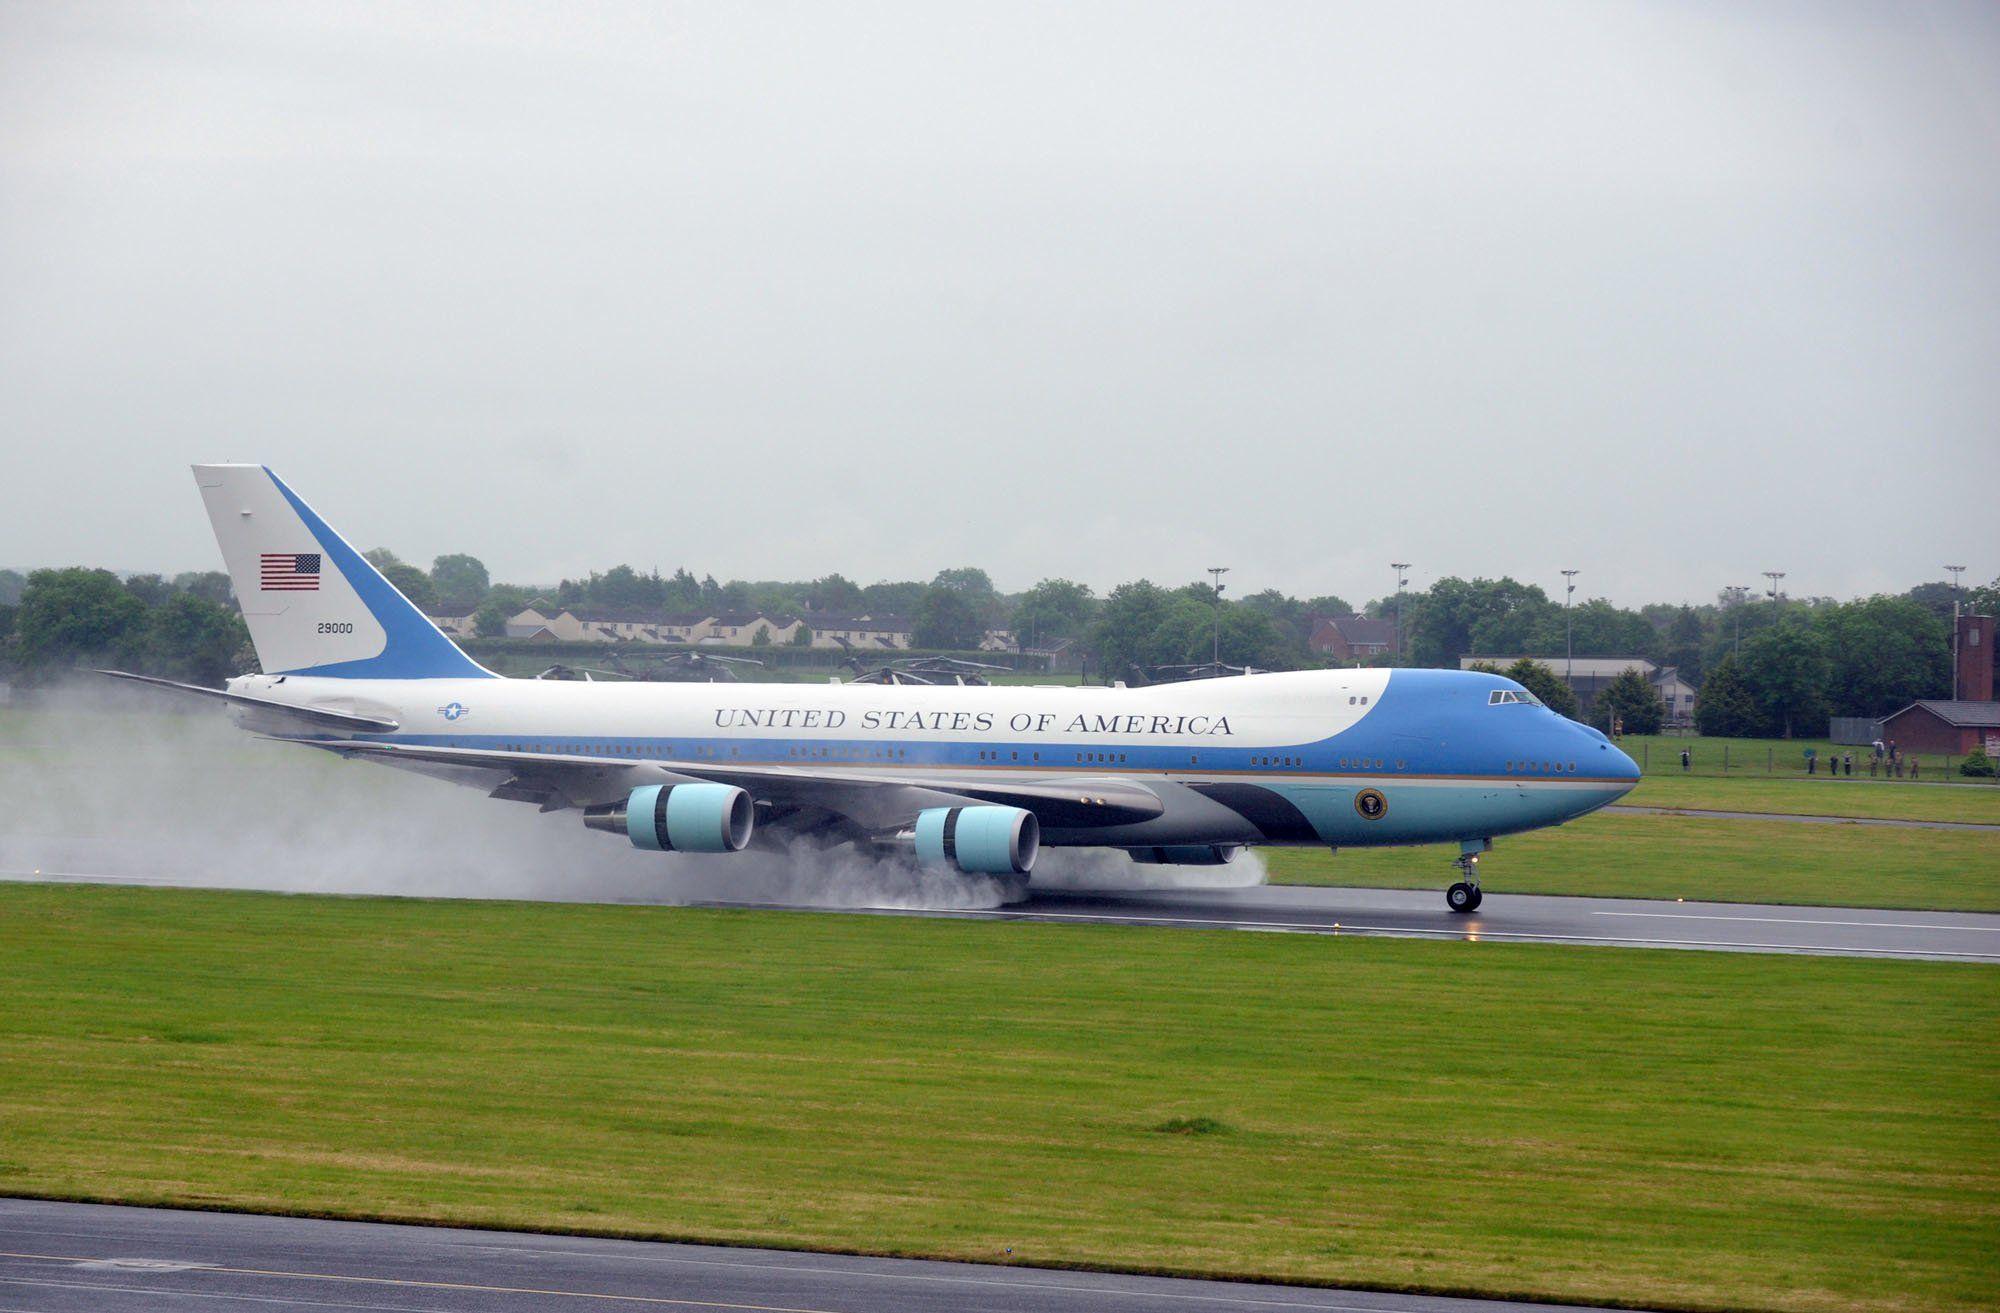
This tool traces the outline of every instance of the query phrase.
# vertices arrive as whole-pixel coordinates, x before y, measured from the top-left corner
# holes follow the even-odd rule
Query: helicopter
[[[1006,666],[942,657],[904,659],[871,669],[864,667],[858,658],[851,658],[844,664],[858,673],[848,682],[893,685],[941,685],[986,686],[990,682],[983,672],[1009,670]]]

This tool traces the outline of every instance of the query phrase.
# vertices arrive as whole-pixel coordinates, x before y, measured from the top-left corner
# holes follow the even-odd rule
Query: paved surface
[[[759,901],[698,900],[699,906],[774,907],[876,914],[1303,933],[1387,935],[1475,941],[1561,943],[1623,947],[1823,954],[2000,962],[2000,915],[1968,913],[1523,895],[1488,890],[1479,913],[1461,917],[1445,911],[1442,892],[1274,885],[1195,889],[1164,888],[1105,892],[1035,890],[1025,902],[987,908],[842,907],[817,909]],[[0,880],[178,886],[204,883],[192,877],[3,868]]]
[[[1516,895],[1488,891],[1478,914],[1458,916],[1445,910],[1442,892],[1287,886],[1212,890],[1154,890],[1116,893],[1040,892],[1021,903],[993,909],[906,914],[1303,933],[1387,935],[1499,942],[1536,942],[1638,947],[2000,961],[2000,915],[1863,909]]]
[[[792,1252],[0,1199],[0,1309],[15,1313],[181,1313],[205,1309],[437,1311],[679,1308],[801,1313],[973,1313],[1049,1313],[1056,1310],[1115,1310],[1119,1313],[1251,1313],[1256,1310],[1315,1310],[1333,1313],[1511,1313],[1544,1305]]]
[[[1977,822],[1956,822],[1760,812],[1613,804],[1599,810],[1609,814],[1653,815],[1820,824],[1832,824],[1943,830],[1978,831],[2000,834],[2000,824]]]

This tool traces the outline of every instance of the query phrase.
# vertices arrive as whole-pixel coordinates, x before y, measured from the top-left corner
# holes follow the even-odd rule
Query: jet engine
[[[741,851],[749,842],[754,826],[754,807],[748,792],[736,786],[701,782],[636,787],[624,802],[586,808],[584,823],[590,828],[627,835],[634,846],[645,850],[713,853]]]
[[[919,813],[915,827],[915,852],[921,862],[951,864],[966,873],[996,875],[1029,874],[1040,847],[1040,825],[1031,811],[992,804],[928,809]]]

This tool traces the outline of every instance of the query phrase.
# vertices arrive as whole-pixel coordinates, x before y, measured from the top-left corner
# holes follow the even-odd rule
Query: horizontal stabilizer
[[[348,713],[304,707],[208,687],[116,670],[96,670],[92,673],[191,695],[220,700],[233,705],[267,714],[300,728],[327,729],[361,733],[388,733],[398,729],[398,722]]]

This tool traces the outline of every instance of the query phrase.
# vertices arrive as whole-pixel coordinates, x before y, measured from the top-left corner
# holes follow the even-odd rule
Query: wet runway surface
[[[401,1313],[636,1308],[759,1310],[765,1313],[968,1313],[1054,1313],[1088,1309],[1136,1313],[1313,1309],[1325,1313],[1521,1313],[1547,1305],[1000,1266],[217,1213],[0,1199],[0,1308],[15,1313],[162,1313],[209,1309],[394,1310]]]
[[[1445,910],[1442,892],[1289,886],[1262,886],[1238,889],[1035,893],[1025,902],[993,909],[903,914],[1197,929],[1425,937],[1480,942],[1528,942],[1634,947],[2000,961],[2000,915],[1959,913],[1519,895],[1488,891],[1479,913],[1458,916]]]

